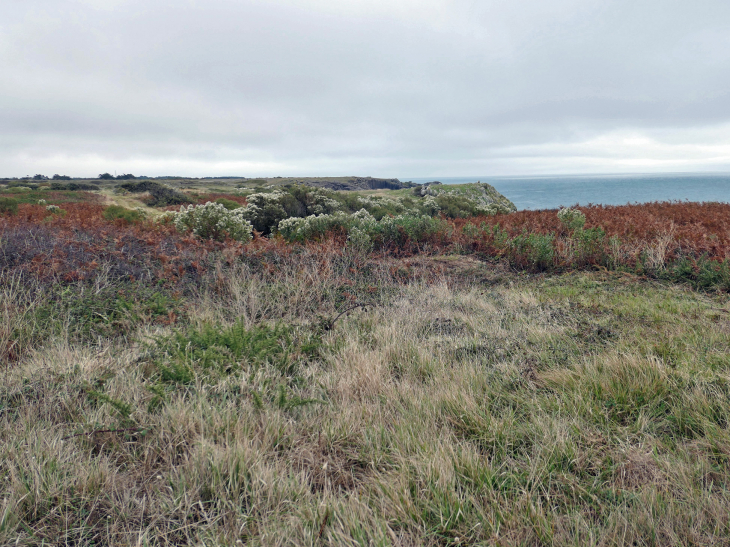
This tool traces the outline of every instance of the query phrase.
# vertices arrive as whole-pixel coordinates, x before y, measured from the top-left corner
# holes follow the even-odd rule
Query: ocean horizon
[[[510,176],[434,177],[401,178],[400,180],[422,183],[438,180],[444,184],[460,184],[479,181],[489,183],[514,203],[518,210],[554,209],[563,206],[596,204],[615,205],[661,201],[730,202],[730,173],[663,173],[659,174],[625,174]]]

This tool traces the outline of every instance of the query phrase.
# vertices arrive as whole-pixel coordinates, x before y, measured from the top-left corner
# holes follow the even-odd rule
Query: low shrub
[[[132,210],[116,205],[112,205],[103,210],[102,216],[105,220],[112,221],[118,220],[129,223],[139,222],[144,219],[144,213],[139,210]]]
[[[539,270],[544,270],[548,269],[554,265],[554,235],[551,234],[547,235],[531,233],[529,234],[519,235],[510,241],[509,245],[513,258],[517,262],[525,261],[530,266]]]
[[[15,215],[18,211],[18,200],[13,198],[5,197],[0,197],[0,214]]]
[[[74,182],[68,183],[51,182],[50,188],[53,190],[72,191],[96,191],[101,190],[99,186],[95,184]]]
[[[233,200],[221,197],[215,200],[215,203],[219,203],[229,210],[234,210],[242,207],[242,205]]]

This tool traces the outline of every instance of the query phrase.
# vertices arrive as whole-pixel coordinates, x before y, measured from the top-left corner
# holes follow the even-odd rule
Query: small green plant
[[[133,223],[138,222],[144,219],[144,213],[139,210],[132,210],[116,205],[112,205],[103,210],[102,216],[105,220],[112,221],[118,220],[127,223]]]
[[[581,229],[584,227],[586,220],[585,216],[580,210],[568,208],[562,208],[557,214],[558,218],[565,227],[570,231]]]
[[[267,364],[271,365],[285,373],[291,372],[294,365],[291,349],[294,342],[290,329],[282,325],[271,327],[264,325],[248,329],[243,322],[239,321],[230,327],[222,328],[217,325],[206,325],[201,328],[178,332],[171,336],[158,339],[156,343],[158,350],[164,352],[165,357],[157,362],[162,381],[170,383],[187,384],[194,379],[196,371],[210,373],[215,371],[228,374],[240,370],[242,366],[257,367]],[[312,350],[307,346],[306,351]]]
[[[5,197],[0,197],[0,214],[15,215],[18,211],[18,200],[13,198]]]
[[[520,258],[525,259],[530,265],[539,269],[548,269],[553,265],[554,257],[554,248],[553,244],[554,238],[553,234],[546,235],[534,233],[520,235],[514,238],[511,242],[512,251]]]

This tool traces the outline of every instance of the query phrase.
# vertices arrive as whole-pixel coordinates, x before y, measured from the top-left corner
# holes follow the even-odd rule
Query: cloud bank
[[[556,173],[730,170],[730,3],[720,0],[550,0],[395,0],[9,0],[0,9],[0,176],[64,173],[88,177],[107,170],[152,175],[320,175],[427,176]]]

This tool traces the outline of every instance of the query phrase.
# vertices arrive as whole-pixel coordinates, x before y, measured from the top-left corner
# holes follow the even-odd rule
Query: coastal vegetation
[[[519,212],[487,185],[339,191],[295,183],[184,187],[137,179],[90,190],[0,185],[0,296],[0,544],[177,545],[725,545],[730,539],[730,204],[684,202]]]

